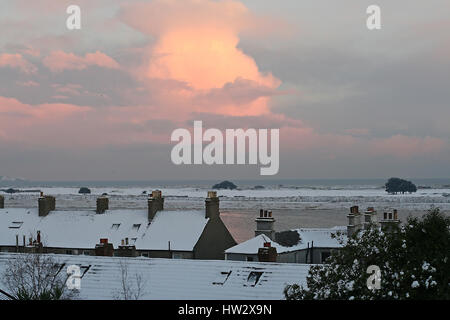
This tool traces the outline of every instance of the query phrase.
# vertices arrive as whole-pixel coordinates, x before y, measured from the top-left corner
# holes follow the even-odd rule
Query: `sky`
[[[174,165],[169,157],[174,144],[170,141],[171,133],[178,128],[192,129],[194,120],[202,120],[205,129],[264,128],[280,130],[280,167],[276,178],[383,178],[392,176],[424,178],[450,178],[450,15],[450,3],[445,0],[416,1],[350,0],[344,3],[336,1],[260,0],[154,0],[150,1],[64,0],[2,0],[0,4],[0,176],[21,177],[32,180],[110,180],[261,179],[259,165]],[[372,4],[380,5],[382,29],[369,31],[366,26],[366,8]],[[81,8],[81,30],[66,29],[66,8],[74,3]]]

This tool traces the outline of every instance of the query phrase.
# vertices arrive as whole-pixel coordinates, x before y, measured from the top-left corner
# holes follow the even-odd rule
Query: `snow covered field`
[[[450,188],[436,189],[419,189],[417,193],[409,194],[389,195],[381,188],[361,188],[347,189],[325,188],[300,188],[275,188],[258,190],[250,189],[228,190],[219,190],[218,194],[221,198],[221,208],[228,209],[246,208],[251,209],[258,208],[263,204],[270,205],[272,209],[299,209],[312,206],[323,208],[339,208],[348,207],[349,203],[373,205],[392,206],[401,208],[426,210],[432,205],[438,206],[445,210],[450,209]],[[57,197],[58,201],[65,207],[91,206],[96,196],[106,193],[111,197],[111,201],[118,207],[145,207],[146,192],[156,189],[161,189],[166,199],[166,205],[172,208],[196,208],[203,206],[203,200],[206,195],[208,188],[162,188],[158,186],[150,186],[146,187],[112,187],[90,188],[92,193],[88,195],[78,195],[79,188],[61,187],[38,187],[32,188]],[[29,206],[29,200],[37,198],[38,192],[22,192],[7,196],[13,206],[21,205]]]
[[[450,214],[450,188],[441,188],[419,189],[415,194],[389,195],[381,188],[371,187],[346,187],[318,188],[282,187],[272,186],[259,190],[252,189],[228,190],[222,190],[218,191],[223,219],[237,241],[242,241],[252,238],[255,226],[254,220],[261,208],[273,211],[276,220],[275,227],[276,231],[304,227],[332,227],[336,225],[345,225],[349,208],[353,205],[359,205],[362,211],[370,205],[378,211],[380,216],[384,210],[395,208],[399,210],[399,218],[404,221],[408,215],[421,216],[432,206],[438,207],[446,213]],[[16,188],[23,190],[27,189],[40,190],[45,193],[56,197],[56,205],[59,210],[69,210],[94,209],[97,196],[107,193],[110,199],[110,208],[143,209],[147,207],[147,194],[155,189],[161,189],[165,199],[165,209],[183,209],[187,210],[204,208],[204,201],[208,188],[204,187],[163,187],[158,185],[143,187],[89,187],[92,193],[88,195],[78,195],[79,187],[44,187]],[[5,197],[5,207],[37,207],[38,192],[23,192],[11,194],[1,192]]]

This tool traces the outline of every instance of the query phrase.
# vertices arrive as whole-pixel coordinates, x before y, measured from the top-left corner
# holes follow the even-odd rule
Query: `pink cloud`
[[[64,70],[82,70],[87,68],[90,66],[99,66],[99,67],[115,69],[119,68],[119,64],[115,60],[103,53],[98,51],[94,53],[88,53],[84,56],[78,56],[72,53],[67,53],[63,51],[59,50],[60,51],[55,51],[43,59],[43,64],[47,67],[53,72],[60,72]]]
[[[254,17],[242,3],[230,0],[215,1],[205,0],[167,1],[157,0],[150,3],[139,3],[123,5],[120,17],[124,22],[146,34],[156,36],[156,43],[142,53],[147,55],[145,63],[134,70],[135,75],[144,81],[150,79],[171,80],[186,84],[186,88],[174,92],[183,103],[178,107],[193,112],[207,111],[213,113],[235,116],[269,114],[269,97],[282,82],[271,74],[260,71],[254,59],[238,48],[239,33],[253,24]]]
[[[36,73],[37,69],[33,64],[29,62],[20,54],[10,54],[6,53],[0,55],[0,67],[5,67],[16,68],[27,74]]]

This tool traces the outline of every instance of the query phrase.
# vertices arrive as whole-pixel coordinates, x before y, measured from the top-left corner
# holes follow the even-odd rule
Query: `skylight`
[[[217,285],[222,285],[226,282],[230,275],[231,275],[232,271],[231,270],[227,272],[222,271],[218,277],[211,283]]]
[[[22,226],[23,222],[19,221],[13,221],[9,226],[9,228],[18,229]]]
[[[258,282],[263,273],[264,272],[261,272],[251,271],[247,279],[247,283],[252,286],[255,286]]]
[[[114,225],[113,223],[111,229],[117,230],[120,226],[122,224],[118,223],[114,223]]]

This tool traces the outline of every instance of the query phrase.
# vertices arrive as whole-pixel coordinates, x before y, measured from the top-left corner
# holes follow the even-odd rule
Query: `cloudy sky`
[[[170,159],[170,135],[175,128],[192,128],[194,120],[202,120],[205,128],[280,128],[280,170],[276,178],[321,178],[450,177],[450,3],[446,0],[412,1],[345,1],[283,0],[156,0],[150,1],[66,0],[1,0],[0,5],[0,175],[17,176],[33,180],[115,180],[259,178],[259,166],[175,166]],[[366,9],[371,3],[381,6],[382,30],[370,31],[366,28]],[[68,30],[66,9],[71,3],[81,6],[81,30]]]

